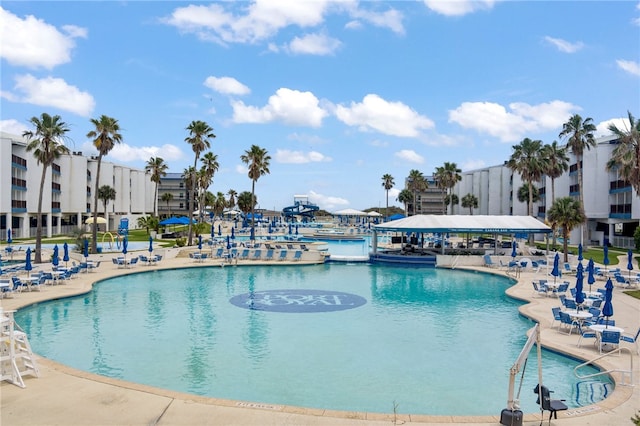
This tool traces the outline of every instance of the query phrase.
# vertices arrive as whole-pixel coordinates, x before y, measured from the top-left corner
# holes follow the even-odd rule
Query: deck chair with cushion
[[[484,256],[484,266],[491,268],[497,267],[498,265],[492,261],[491,256],[487,254],[485,255]]]
[[[620,339],[622,341],[633,344],[635,346],[637,355],[640,355],[640,346],[638,346],[639,341],[640,337],[640,326],[634,335],[630,334],[621,334]]]
[[[555,399],[551,399],[550,394],[551,392],[547,387],[538,385],[534,389],[534,393],[538,394],[538,399],[537,397],[536,403],[540,405],[542,414],[541,425],[544,419],[544,411],[550,411],[549,420],[549,426],[551,423],[551,418],[557,419],[557,412],[567,410],[568,406],[563,402],[566,400]]]

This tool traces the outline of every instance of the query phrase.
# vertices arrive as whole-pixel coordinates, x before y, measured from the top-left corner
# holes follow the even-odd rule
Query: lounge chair
[[[254,254],[253,259],[256,260],[260,260],[262,252],[261,249],[258,249],[254,251]]]
[[[485,256],[484,254],[484,266],[491,268],[494,268],[498,266],[492,261],[492,260],[490,255],[486,254]]]
[[[299,261],[301,259],[302,255],[302,250],[299,250],[295,251],[293,259],[295,261]]]
[[[288,254],[288,251],[283,249],[284,250],[281,250],[279,255],[278,260],[281,261],[285,260]]]
[[[243,249],[243,250],[239,257],[243,260],[245,260],[249,258],[249,249]]]
[[[274,250],[272,249],[268,249],[265,255],[265,260],[273,260]]]
[[[626,288],[628,288],[632,286],[633,285],[630,280],[624,277],[620,274],[616,274],[614,275],[615,281],[615,283],[625,287]]]
[[[621,334],[620,339],[621,340],[625,342],[633,344],[635,346],[637,355],[640,355],[640,346],[638,345],[640,337],[640,326],[634,335],[628,334]]]
[[[574,274],[576,273],[576,269],[572,268],[570,264],[567,262],[566,261],[563,265],[563,272],[567,274]]]
[[[534,393],[538,394],[538,397],[536,403],[540,405],[542,412],[546,411],[550,411],[549,420],[549,426],[551,423],[551,418],[557,419],[557,412],[567,410],[568,406],[564,404],[564,400],[555,400],[550,398],[551,391],[546,387],[539,384],[534,388]]]

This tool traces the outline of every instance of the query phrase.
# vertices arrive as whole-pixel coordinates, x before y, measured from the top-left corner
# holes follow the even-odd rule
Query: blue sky
[[[216,130],[211,149],[221,165],[210,191],[251,191],[251,182],[239,157],[254,144],[266,149],[271,157],[270,174],[259,179],[255,188],[260,208],[279,209],[291,204],[295,194],[306,194],[323,209],[386,207],[386,197],[381,178],[386,173],[393,175],[396,185],[389,195],[389,205],[402,205],[396,199],[411,168],[429,175],[445,162],[455,162],[463,171],[499,164],[508,159],[514,146],[526,137],[550,143],[557,139],[563,124],[573,113],[592,118],[602,134],[611,121],[622,127],[628,110],[640,117],[640,3],[636,1],[352,1],[300,1],[264,0],[238,2],[140,1],[64,2],[3,1],[0,7],[1,57],[0,130],[19,134],[28,129],[28,120],[45,112],[59,115],[71,126],[69,148],[89,155],[95,152],[85,134],[91,129],[89,119],[105,114],[119,119],[124,140],[106,159],[141,169],[151,156],[163,157],[172,172],[181,173],[194,159],[185,128],[193,120],[204,120]]]

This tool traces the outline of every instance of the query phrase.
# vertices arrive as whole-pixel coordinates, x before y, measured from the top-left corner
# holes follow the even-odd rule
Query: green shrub
[[[176,246],[180,247],[184,247],[186,244],[186,238],[177,238],[176,241]]]

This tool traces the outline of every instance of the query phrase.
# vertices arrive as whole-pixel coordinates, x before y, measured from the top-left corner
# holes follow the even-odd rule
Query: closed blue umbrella
[[[583,272],[583,267],[581,263],[578,263],[576,277],[576,284],[575,288],[576,290],[576,294],[575,298],[576,304],[580,305],[584,303],[583,290],[583,282],[584,276]]]
[[[57,243],[54,247],[53,251],[52,262],[53,266],[56,266],[56,268],[59,264],[59,249]]]
[[[559,275],[560,277],[559,262],[559,255],[557,252],[554,258],[553,267],[553,268],[550,274],[554,276],[554,284],[556,281],[556,279]]]
[[[128,251],[128,238],[125,236],[122,243],[122,252],[126,257],[126,255]]]
[[[270,222],[268,228],[268,232],[269,234],[273,233],[273,228],[271,223]]]
[[[83,250],[83,254],[85,258],[88,258],[89,252],[89,244],[88,239],[85,239],[84,241]]]
[[[11,229],[8,229],[7,232],[7,243],[10,244],[11,244],[13,240],[12,239],[12,233]]]
[[[614,313],[612,304],[613,284],[609,277],[605,286],[605,295],[604,304],[602,310],[602,315],[608,319],[613,316]]]
[[[28,273],[33,269],[31,261],[31,249],[27,247],[25,261],[25,266],[24,268]]]
[[[288,228],[288,234],[291,235],[292,233],[292,227],[291,223],[289,223]]]
[[[512,242],[512,250],[511,257],[515,258],[517,255],[517,243],[514,239]]]
[[[631,270],[633,270],[633,252],[630,248],[628,251],[628,261],[627,268],[629,272],[629,279],[631,276]]]
[[[591,293],[591,287],[595,282],[596,281],[594,273],[595,273],[595,266],[594,262],[592,258],[590,258],[589,263],[588,261],[587,268],[588,274],[587,281],[589,285],[589,290]]]
[[[235,232],[233,226],[231,229],[231,234],[230,238],[233,239],[235,239]]]
[[[68,260],[69,262],[69,254],[68,245],[66,241],[63,246],[63,259],[62,259],[65,263],[65,268],[67,265]]]
[[[578,261],[581,262],[582,262],[583,258],[583,247],[581,243],[580,243],[578,247]]]
[[[153,239],[150,235],[149,240],[149,246],[148,250],[150,254],[151,253],[153,252]]]
[[[605,271],[607,270],[606,266],[609,265],[608,250],[608,246],[606,243],[603,247],[603,263],[605,266]]]
[[[231,244],[229,235],[227,235],[226,240],[227,244],[226,245],[227,250],[229,250],[231,248]]]
[[[202,248],[202,235],[199,235],[198,238],[198,248],[201,252]]]
[[[212,224],[210,232],[211,240],[212,238],[212,241],[215,236],[215,228],[213,224]]]
[[[298,235],[299,234],[298,225],[296,225],[295,228],[295,235]]]
[[[220,236],[222,235],[221,226],[219,223],[218,230],[218,235]]]
[[[250,240],[255,240],[255,232],[253,226],[250,231]]]

